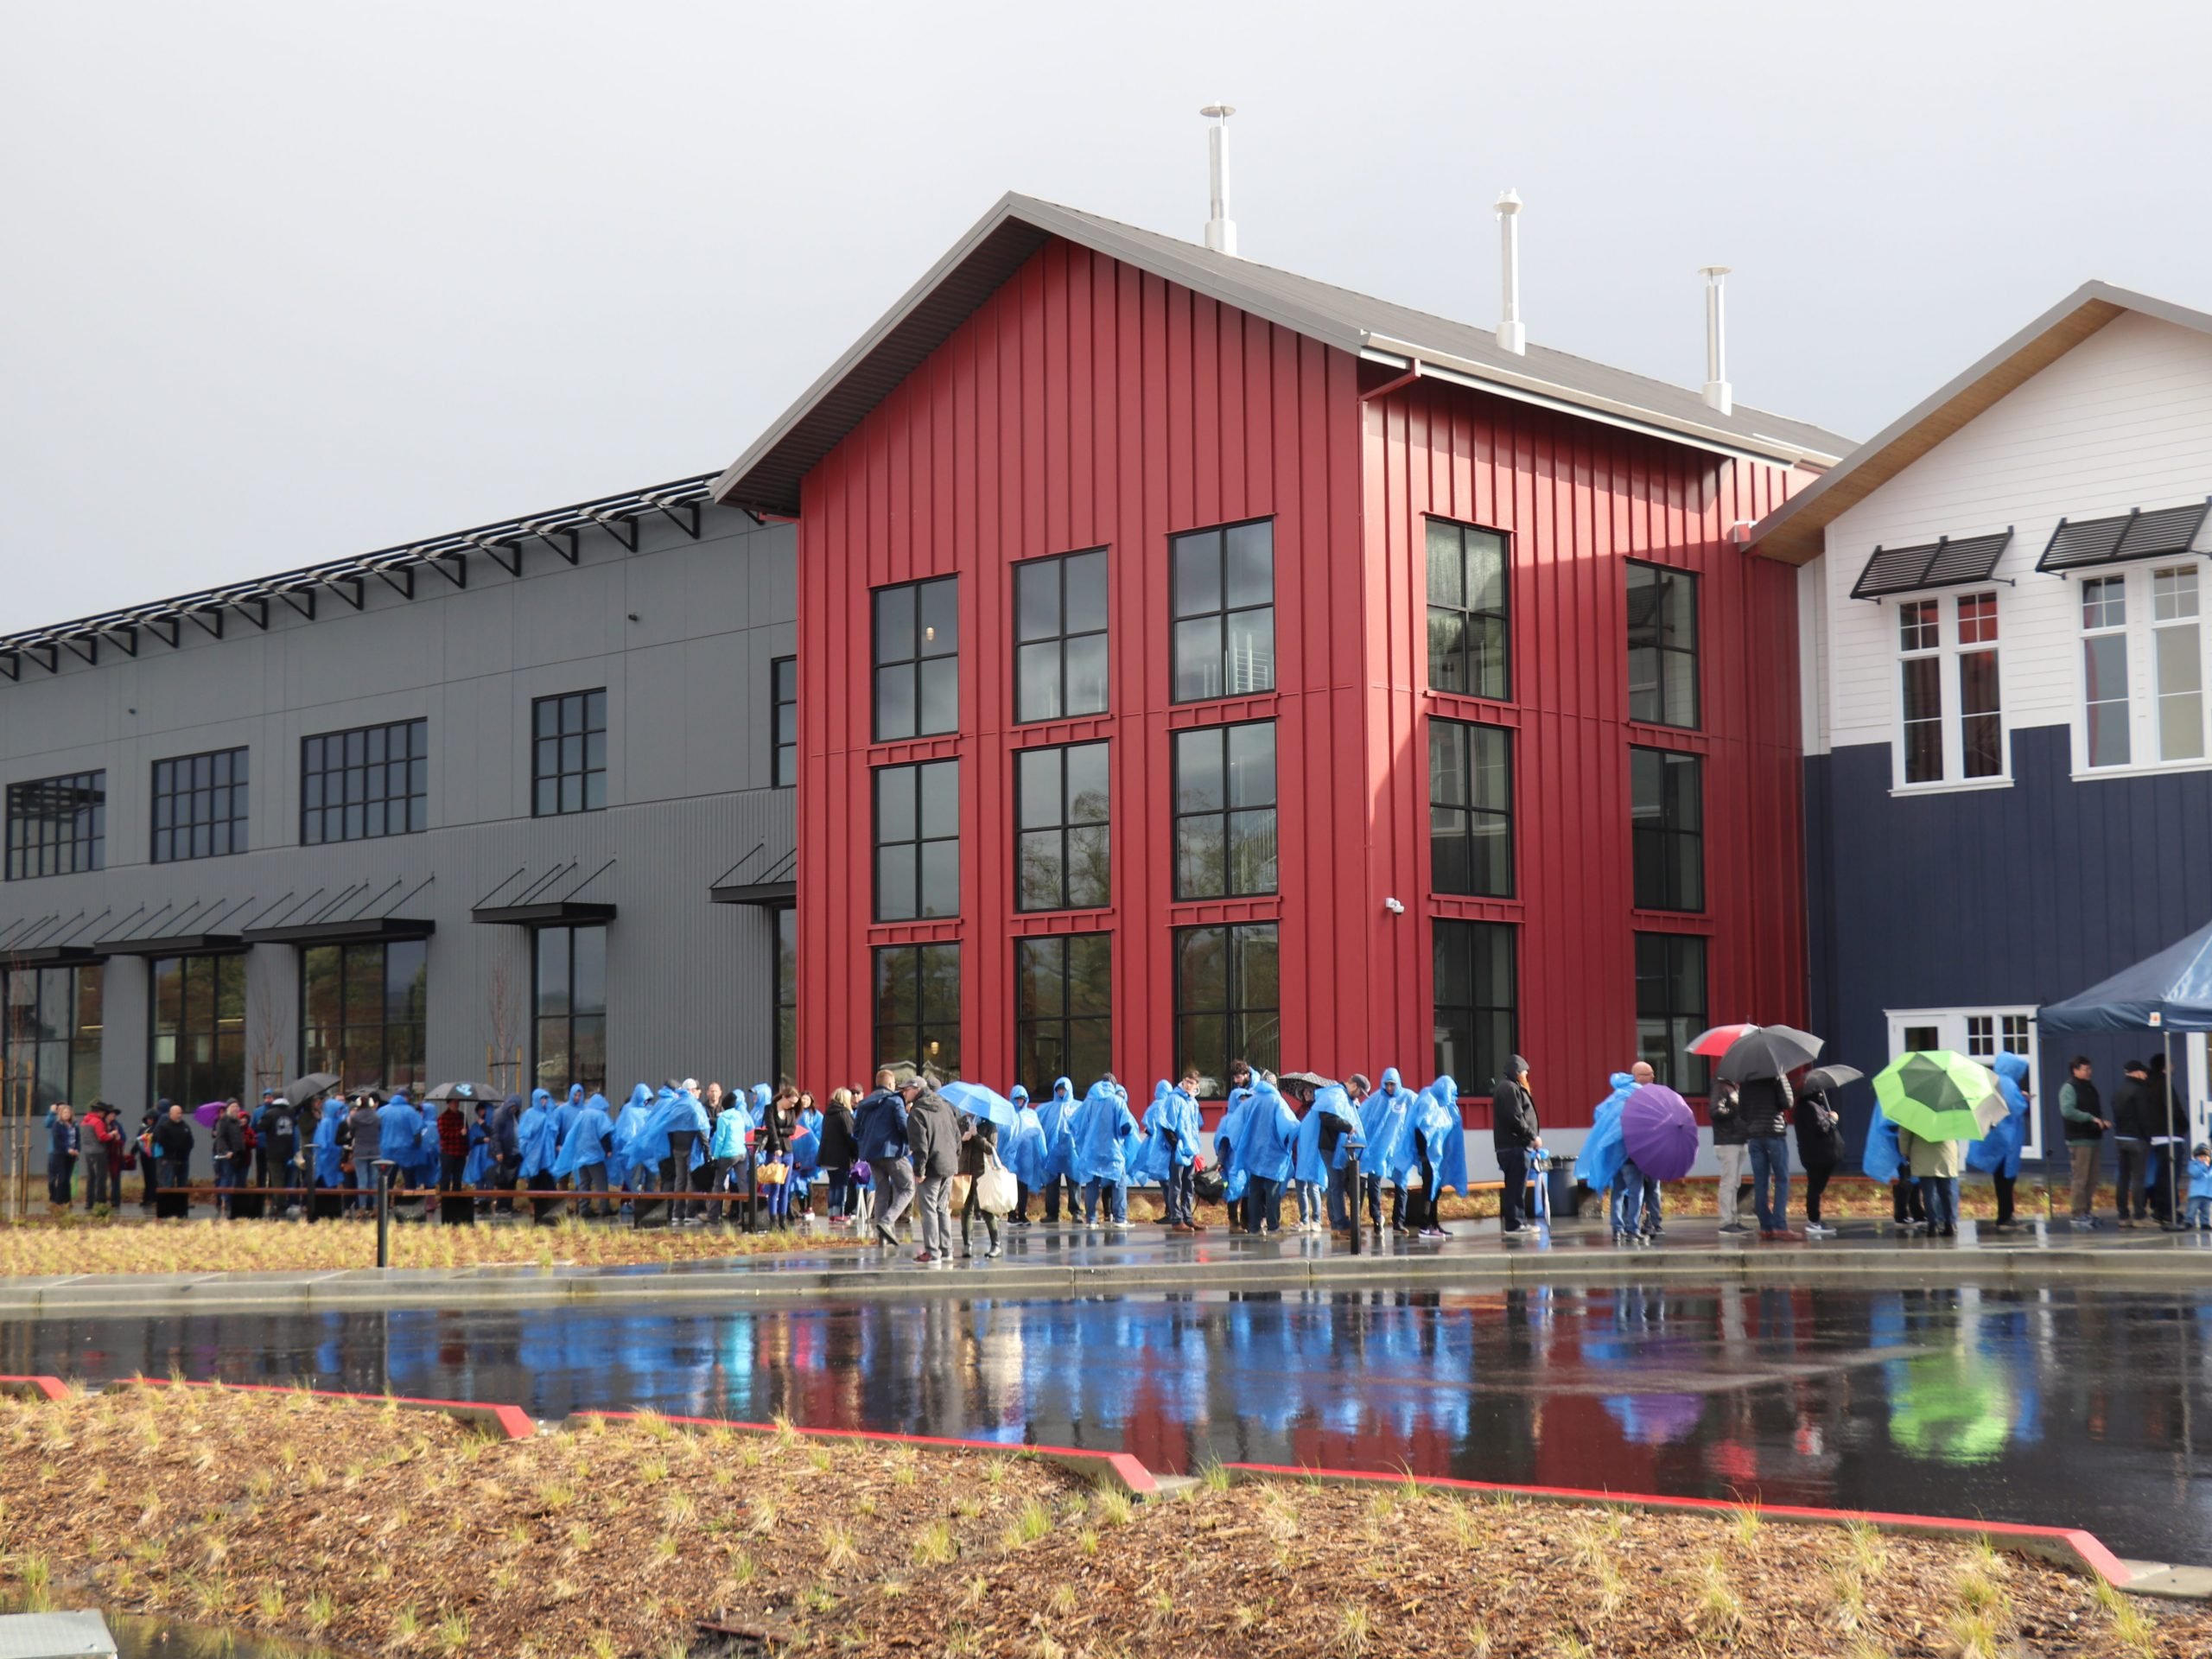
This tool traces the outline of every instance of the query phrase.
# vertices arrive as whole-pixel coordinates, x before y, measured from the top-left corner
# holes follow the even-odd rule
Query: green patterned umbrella
[[[1972,1058],[1950,1051],[1916,1051],[1901,1055],[1873,1078],[1873,1088],[1884,1114],[1900,1127],[1928,1141],[1978,1141],[1989,1127],[1977,1109],[1998,1093],[1993,1073]]]

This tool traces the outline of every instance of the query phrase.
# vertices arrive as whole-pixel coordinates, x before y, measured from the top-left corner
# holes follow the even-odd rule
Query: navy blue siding
[[[2212,771],[2074,783],[2068,728],[2050,726],[2012,733],[2012,788],[1893,798],[1889,745],[1853,746],[1806,760],[1810,969],[1815,1027],[1830,1039],[1827,1054],[1872,1072],[1888,1059],[1887,1008],[2048,1004],[2070,995],[2183,936],[2212,917]],[[2088,1053],[2108,1096],[2124,1056],[2158,1051],[2151,1033],[2053,1035],[2045,1038],[2036,1103],[2045,1117],[2045,1153],[2060,1154],[2055,1097],[2072,1052]],[[1861,1142],[1872,1102],[1864,1087],[1851,1090],[1845,1116],[1853,1148]]]

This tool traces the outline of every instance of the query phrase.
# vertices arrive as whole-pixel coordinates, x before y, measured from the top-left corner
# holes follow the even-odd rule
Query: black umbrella
[[[1759,1026],[1737,1039],[1722,1058],[1716,1070],[1722,1079],[1740,1083],[1759,1078],[1780,1077],[1817,1058],[1824,1044],[1823,1039],[1787,1026]]]
[[[339,1084],[341,1080],[338,1074],[325,1072],[313,1072],[294,1079],[284,1085],[283,1096],[288,1104],[296,1107],[319,1096]]]
[[[449,1082],[439,1084],[427,1092],[424,1097],[427,1102],[443,1102],[452,1099],[469,1101],[493,1097],[493,1093],[488,1085],[465,1082]]]
[[[1321,1089],[1336,1086],[1335,1081],[1309,1071],[1294,1071],[1279,1075],[1278,1084],[1297,1084],[1312,1087],[1318,1092]]]
[[[1866,1075],[1858,1069],[1839,1063],[1834,1063],[1808,1072],[1804,1080],[1806,1090],[1832,1093],[1852,1083],[1861,1080]]]

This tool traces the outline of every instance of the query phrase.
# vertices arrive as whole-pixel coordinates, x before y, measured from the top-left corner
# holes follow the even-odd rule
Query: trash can
[[[1579,1213],[1573,1171],[1576,1160],[1574,1154],[1554,1154],[1549,1156],[1548,1198],[1550,1215],[1555,1219],[1572,1219]]]

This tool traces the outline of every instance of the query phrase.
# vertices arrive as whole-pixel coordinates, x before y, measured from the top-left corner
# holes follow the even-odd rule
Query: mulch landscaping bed
[[[0,1276],[74,1274],[331,1271],[375,1267],[374,1229],[362,1223],[279,1221],[149,1222],[70,1219],[0,1227]],[[751,1234],[715,1226],[681,1230],[648,1230],[565,1219],[556,1225],[493,1224],[446,1226],[407,1222],[390,1230],[391,1266],[400,1268],[462,1268],[484,1265],[607,1266],[689,1262],[776,1254],[850,1250],[868,1241],[825,1228]]]
[[[2212,1612],[2122,1599],[2082,1578],[1978,1547],[1777,1522],[1499,1503],[1408,1486],[1228,1485],[1217,1471],[1183,1497],[1141,1505],[1031,1459],[712,1431],[693,1433],[648,1416],[509,1444],[434,1415],[290,1393],[124,1388],[54,1403],[0,1401],[0,1579],[18,1589],[355,1650],[514,1659],[660,1659],[690,1646],[702,1618],[745,1633],[738,1650],[815,1655],[1223,1656],[1223,1659],[1470,1656],[1507,1659],[1835,1656],[1841,1659],[2011,1659],[2015,1654],[2149,1659],[2212,1654]]]

